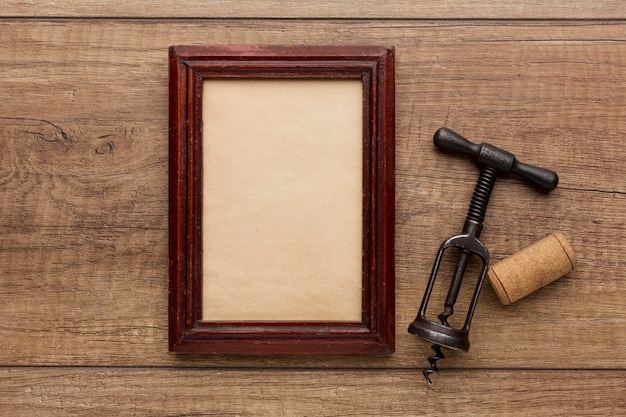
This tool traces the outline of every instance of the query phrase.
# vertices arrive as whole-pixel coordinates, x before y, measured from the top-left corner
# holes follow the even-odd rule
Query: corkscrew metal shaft
[[[552,191],[557,185],[559,176],[553,171],[521,163],[510,153],[487,143],[475,144],[446,128],[441,128],[434,134],[434,143],[436,147],[443,150],[463,153],[474,157],[481,170],[469,207],[462,233],[445,240],[440,247],[417,317],[409,326],[408,332],[431,342],[435,355],[428,358],[431,367],[423,372],[428,384],[431,384],[430,375],[438,370],[436,362],[445,357],[441,351],[441,346],[456,350],[469,351],[469,331],[471,322],[489,265],[489,254],[487,248],[479,239],[482,229],[488,203],[498,175],[513,173],[525,178],[546,191]],[[458,258],[445,301],[443,311],[438,315],[439,323],[426,318],[426,312],[444,252],[451,248],[458,248]],[[478,257],[483,264],[463,326],[459,328],[452,327],[447,319],[454,314],[454,308],[469,261],[472,256]]]

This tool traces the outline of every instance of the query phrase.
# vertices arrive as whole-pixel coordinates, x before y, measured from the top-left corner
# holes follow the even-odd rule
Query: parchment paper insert
[[[203,321],[361,321],[362,253],[362,170],[363,146],[362,81],[353,79],[213,79],[204,81],[203,90]]]

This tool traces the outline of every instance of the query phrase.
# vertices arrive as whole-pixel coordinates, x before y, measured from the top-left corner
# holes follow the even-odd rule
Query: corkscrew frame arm
[[[443,242],[439,249],[423,299],[416,319],[409,327],[409,332],[430,342],[456,350],[469,351],[470,344],[468,336],[471,322],[488,268],[489,260],[489,254],[485,245],[472,234],[465,234],[451,237]],[[443,256],[446,250],[452,248],[457,248],[465,254],[478,256],[482,262],[482,270],[475,288],[472,300],[468,309],[463,327],[459,329],[454,328],[445,323],[440,324],[426,318],[426,312],[429,301]]]

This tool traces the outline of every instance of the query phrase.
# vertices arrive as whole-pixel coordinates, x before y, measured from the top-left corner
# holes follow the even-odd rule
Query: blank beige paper
[[[362,84],[361,80],[281,79],[213,79],[203,81],[203,321],[361,321],[362,255],[362,175],[363,143]]]

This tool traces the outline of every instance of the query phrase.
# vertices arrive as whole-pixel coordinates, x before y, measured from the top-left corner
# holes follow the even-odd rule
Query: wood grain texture
[[[388,19],[549,19],[623,19],[626,15],[626,6],[621,0],[608,0],[594,1],[572,0],[555,2],[548,0],[528,0],[513,2],[487,2],[483,0],[465,0],[461,2],[429,0],[425,1],[393,0],[382,2],[374,0],[349,1],[324,0],[288,1],[266,0],[210,0],[174,1],[160,0],[117,2],[104,2],[93,0],[74,0],[42,4],[35,0],[6,0],[0,15],[4,17],[63,17],[168,18],[241,18],[254,19],[258,18],[321,19],[337,18],[346,19]]]
[[[620,415],[624,407],[622,396],[626,358],[626,260],[626,169],[623,146],[626,129],[626,21],[360,20],[234,20],[0,19],[0,186],[0,314],[2,409],[17,415],[135,414],[140,415],[255,415],[392,415],[455,414],[530,415]],[[188,44],[371,44],[396,47],[396,353],[389,356],[194,356],[182,358],[167,353],[167,47]],[[502,306],[488,285],[482,293],[472,327],[470,353],[448,353],[432,391],[426,391],[421,374],[430,347],[405,331],[414,318],[438,246],[445,237],[459,233],[478,171],[468,160],[441,154],[432,147],[432,133],[444,124],[476,142],[487,141],[515,153],[520,160],[557,170],[561,181],[555,192],[545,196],[512,177],[496,184],[481,237],[497,261],[557,230],[567,236],[579,257],[578,270],[511,306]],[[52,13],[23,2],[25,15]],[[452,5],[438,12],[457,13]]]
[[[91,369],[47,369],[40,371],[37,381],[32,379],[32,369],[0,369],[0,387],[4,394],[0,399],[0,410],[10,410],[13,417],[38,415],[70,417],[88,415],[93,417],[126,415],[173,416],[454,416],[480,415],[485,416],[561,416],[584,415],[620,416],[626,409],[626,400],[623,395],[626,372],[508,371],[486,370],[441,372],[432,388],[425,387],[420,372],[393,370],[367,370],[349,372],[330,370],[323,372],[300,370],[239,371],[235,370]]]

